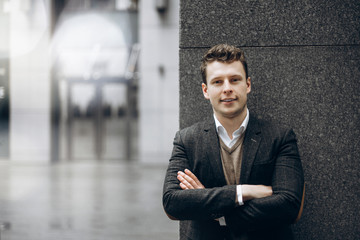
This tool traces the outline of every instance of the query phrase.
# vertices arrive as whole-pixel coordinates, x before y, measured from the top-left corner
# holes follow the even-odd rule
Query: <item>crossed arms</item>
[[[255,185],[243,184],[242,186],[241,184],[242,197],[244,202],[252,199],[259,198],[267,197],[272,195],[272,188],[271,186],[259,185]],[[185,169],[183,173],[183,171],[179,171],[177,177],[180,182],[179,184],[180,186],[183,190],[194,189],[203,189],[205,188],[195,175],[189,170]]]
[[[164,185],[163,202],[165,212],[174,219],[185,220],[203,220],[216,219],[225,216],[227,225],[235,231],[250,230],[277,225],[289,224],[294,221],[299,211],[301,201],[303,184],[303,176],[301,164],[297,148],[295,135],[291,130],[287,130],[281,139],[274,148],[278,151],[274,157],[272,174],[270,186],[259,185],[252,183],[257,181],[251,178],[249,184],[242,185],[244,206],[239,206],[236,202],[236,185],[211,186],[210,182],[211,176],[207,176],[212,173],[196,168],[196,177],[189,169],[194,170],[196,158],[202,152],[196,153],[193,145],[197,143],[191,139],[186,139],[190,135],[178,132],[174,141],[174,148],[167,172]],[[257,168],[252,170],[252,175],[261,175],[266,166],[257,165]]]

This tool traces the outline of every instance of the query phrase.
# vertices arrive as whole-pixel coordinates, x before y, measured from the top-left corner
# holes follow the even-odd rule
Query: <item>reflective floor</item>
[[[0,223],[10,223],[10,228],[1,231],[1,240],[65,240],[70,239],[83,240],[112,240],[117,239],[132,240],[152,239],[161,240],[178,239],[178,223],[170,220],[164,214],[161,203],[162,184],[166,167],[165,165],[148,165],[140,163],[112,162],[81,161],[55,164],[28,164],[12,163],[5,161],[0,161]]]

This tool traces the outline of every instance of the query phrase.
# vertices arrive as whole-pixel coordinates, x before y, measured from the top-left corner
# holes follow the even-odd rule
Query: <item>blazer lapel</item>
[[[243,183],[247,183],[250,176],[252,166],[261,140],[261,134],[260,127],[258,123],[256,118],[251,115],[250,116],[249,122],[247,127],[243,144],[243,157],[242,161],[241,170],[240,183],[245,184]]]
[[[226,181],[222,165],[220,152],[220,148],[218,136],[216,131],[215,124],[214,120],[212,118],[212,121],[210,121],[205,124],[204,133],[204,144],[206,151],[207,161],[209,162],[209,166],[211,169],[214,175],[212,176],[216,181],[214,185],[215,186],[222,186],[226,185]]]

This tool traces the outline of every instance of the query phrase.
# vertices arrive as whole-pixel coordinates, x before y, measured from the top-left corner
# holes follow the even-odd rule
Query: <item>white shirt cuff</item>
[[[244,204],[243,201],[242,193],[242,189],[241,185],[237,185],[236,187],[236,191],[237,195],[238,203],[240,206]]]
[[[220,226],[226,226],[226,222],[224,217],[222,217],[218,219],[219,221]]]

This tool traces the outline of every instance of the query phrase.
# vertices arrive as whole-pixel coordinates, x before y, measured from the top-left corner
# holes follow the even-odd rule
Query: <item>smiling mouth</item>
[[[235,99],[225,99],[221,100],[221,102],[231,102],[237,100]]]

